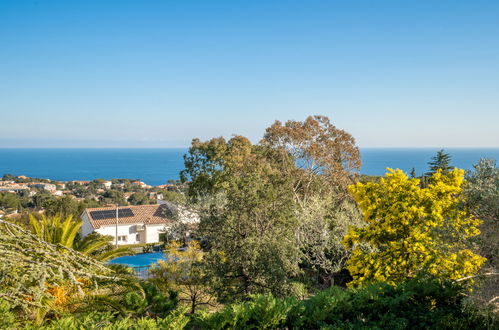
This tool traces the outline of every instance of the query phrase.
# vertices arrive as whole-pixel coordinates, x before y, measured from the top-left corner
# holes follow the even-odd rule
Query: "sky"
[[[187,147],[192,138],[208,139],[219,136],[245,135],[256,143],[274,120],[304,120],[308,115],[320,114],[328,116],[335,125],[351,133],[360,147],[499,147],[499,1],[433,1],[326,1],[190,0],[49,1],[0,0],[0,147]]]

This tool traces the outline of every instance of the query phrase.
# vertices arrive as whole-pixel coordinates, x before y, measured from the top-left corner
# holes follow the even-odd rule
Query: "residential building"
[[[175,220],[176,207],[171,203],[166,204],[123,206],[118,208],[118,217],[116,220],[116,207],[112,207],[89,208],[85,209],[81,216],[83,222],[81,233],[83,237],[93,232],[96,232],[103,235],[109,235],[116,238],[116,229],[118,233],[118,244],[156,243],[160,241],[160,234],[164,233],[167,229]]]

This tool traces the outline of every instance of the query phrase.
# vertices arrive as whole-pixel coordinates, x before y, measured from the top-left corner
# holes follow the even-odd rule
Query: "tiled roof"
[[[172,210],[172,205],[158,204],[153,205],[148,205],[126,206],[119,207],[120,210],[125,209],[132,209],[133,216],[124,217],[124,216],[118,218],[118,224],[161,224],[173,221],[175,210]],[[85,209],[84,214],[86,214],[89,219],[92,226],[95,229],[108,225],[113,225],[117,222],[115,218],[101,219],[94,219],[91,214],[92,211],[112,211],[117,209],[114,207],[109,207],[89,208]]]

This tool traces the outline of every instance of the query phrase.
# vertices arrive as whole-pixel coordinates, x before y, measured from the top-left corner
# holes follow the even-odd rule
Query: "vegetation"
[[[464,171],[455,169],[445,176],[439,169],[432,177],[430,186],[420,189],[418,179],[410,179],[400,170],[390,171],[380,183],[358,183],[349,188],[363,212],[367,226],[360,228],[352,228],[345,238],[345,244],[349,247],[355,245],[352,256],[348,262],[348,269],[353,277],[352,285],[363,285],[374,282],[398,283],[423,271],[444,278],[456,279],[476,274],[485,259],[473,253],[466,245],[466,239],[478,235],[480,231],[475,227],[481,222],[459,207],[459,197],[464,176]],[[367,253],[359,243],[367,243],[376,250]]]
[[[203,305],[209,305],[213,298],[209,293],[206,283],[206,274],[202,262],[203,254],[198,243],[194,241],[189,242],[187,246],[184,250],[180,249],[181,245],[174,241],[168,246],[167,251],[168,260],[164,261],[159,261],[157,267],[152,270],[153,282],[159,287],[178,291],[180,294],[179,300],[187,300],[190,305],[190,313],[194,314],[198,306]]]
[[[47,217],[43,215],[38,219],[34,216],[30,214],[30,229],[32,233],[44,241],[50,243],[58,245],[66,248],[70,248],[101,261],[106,261],[121,256],[134,254],[133,251],[126,247],[114,248],[112,244],[113,240],[113,236],[102,236],[97,233],[93,233],[83,238],[80,237],[79,230],[82,225],[82,221],[76,221],[70,216],[61,222],[61,216]]]
[[[427,177],[430,177],[438,171],[440,170],[444,175],[448,174],[452,169],[451,164],[450,166],[451,156],[447,153],[445,153],[443,149],[437,152],[437,153],[428,164],[429,166],[429,170],[430,171],[425,174]]]
[[[443,281],[432,278],[423,277],[412,279],[397,286],[392,286],[385,283],[373,284],[365,288],[344,290],[337,287],[330,288],[302,301],[293,298],[277,299],[270,295],[253,296],[250,301],[226,306],[222,311],[215,313],[201,313],[196,320],[196,325],[203,329],[431,329],[493,329],[499,325],[497,315],[489,310],[481,310],[466,304],[464,297],[466,290],[460,285],[453,282]]]
[[[263,139],[255,144],[243,136],[192,141],[181,176],[183,182],[172,182],[166,186],[144,190],[139,182],[119,178],[104,186],[104,179],[83,183],[68,183],[68,188],[83,202],[67,196],[58,198],[40,190],[34,197],[0,193],[0,207],[21,209],[27,207],[43,208],[44,215],[19,216],[15,224],[0,219],[0,328],[57,329],[417,329],[433,328],[444,329],[498,328],[497,295],[499,173],[494,161],[482,160],[468,173],[450,167],[450,157],[441,150],[430,163],[430,177],[417,178],[414,169],[410,178],[399,170],[392,170],[384,177],[359,175],[360,157],[353,136],[334,126],[325,116],[312,116],[303,121],[276,122],[266,130]],[[112,248],[111,238],[92,234],[82,238],[77,234],[82,224],[77,218],[83,206],[93,203],[149,203],[155,194],[198,213],[202,221],[192,237],[190,225],[176,222],[164,236],[167,259],[151,267],[149,279],[139,279],[125,266],[105,264],[101,262],[127,251]],[[153,248],[145,244],[144,252]],[[13,181],[22,179],[8,176]]]

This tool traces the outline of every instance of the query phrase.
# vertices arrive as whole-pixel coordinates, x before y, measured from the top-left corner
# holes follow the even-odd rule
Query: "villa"
[[[178,210],[177,206],[168,202],[160,204],[148,205],[126,206],[119,207],[117,212],[116,206],[93,208],[88,208],[84,210],[81,216],[83,222],[81,233],[83,237],[93,232],[96,232],[103,235],[109,235],[116,238],[116,230],[118,237],[118,244],[123,244],[156,243],[160,241],[160,235],[166,232],[168,227],[172,225],[175,221]]]

